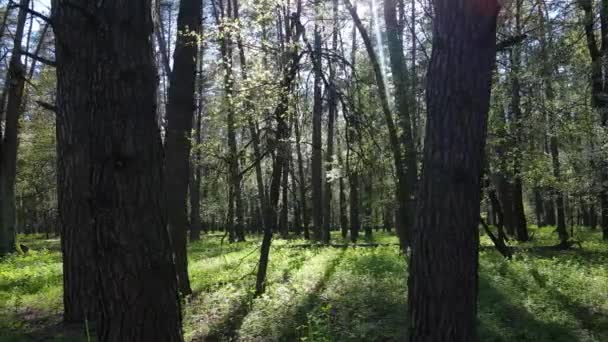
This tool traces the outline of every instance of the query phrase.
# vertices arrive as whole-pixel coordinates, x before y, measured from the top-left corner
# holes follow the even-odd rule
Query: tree
[[[422,174],[411,254],[408,302],[410,324],[409,341],[477,341],[476,333],[478,246],[478,228],[480,208],[480,188],[491,83],[496,51],[496,23],[499,6],[498,1],[436,0],[434,4],[433,47],[427,78],[427,123]]]
[[[599,113],[601,125],[605,130],[608,126],[608,97],[605,96],[608,76],[605,69],[606,65],[604,61],[608,48],[608,0],[601,0],[600,5],[600,28],[601,32],[600,45],[598,45],[595,33],[595,17],[594,12],[595,4],[595,0],[579,0],[578,3],[584,11],[584,19],[583,21],[589,55],[591,59],[591,79],[592,105]],[[601,223],[603,234],[603,239],[608,241],[608,161],[602,159],[597,165],[600,176],[600,189],[599,193],[601,216]]]
[[[402,139],[404,155],[403,168],[403,178],[398,181],[399,193],[407,199],[404,204],[401,200],[398,212],[399,218],[397,222],[403,247],[408,244],[414,220],[414,203],[413,199],[417,178],[417,166],[416,149],[412,125],[412,111],[415,107],[412,95],[409,94],[411,82],[408,78],[408,73],[404,55],[402,37],[403,31],[397,20],[397,2],[393,0],[384,0],[384,11],[391,68],[393,76],[396,109],[399,116],[399,122],[402,133]]]
[[[18,142],[18,122],[22,109],[25,80],[25,68],[21,62],[22,51],[22,44],[29,0],[21,0],[19,4],[19,10],[16,31],[14,35],[13,48],[6,81],[8,95],[4,133],[1,133],[3,127],[0,127],[0,256],[15,251],[15,231],[16,223],[15,186]]]
[[[87,286],[92,297],[81,303],[66,303],[66,310],[73,305],[85,305],[92,301],[103,303],[96,311],[98,341],[182,341],[180,304],[178,300],[177,281],[166,224],[166,206],[164,197],[162,145],[156,114],[156,95],[157,75],[151,38],[153,33],[152,0],[129,1],[115,0],[100,2],[55,0],[52,4],[52,21],[56,39],[57,81],[57,128],[59,168],[59,204],[62,222],[63,254],[68,265],[63,279],[91,282],[68,285],[65,290],[67,298],[80,299],[81,295],[72,296],[71,291],[84,292]],[[95,275],[75,273],[86,268],[92,270]],[[81,248],[91,248],[85,255]],[[90,315],[91,309],[87,306],[85,314]],[[86,259],[73,259],[84,255]]]
[[[402,153],[401,143],[398,134],[398,130],[394,122],[393,117],[388,100],[386,86],[384,82],[381,67],[377,56],[374,50],[369,36],[355,9],[349,0],[343,0],[363,41],[371,63],[377,86],[377,91],[385,121],[389,135],[389,141],[393,159],[396,176],[396,198],[399,205],[399,212],[403,215],[407,212],[408,203],[410,194],[407,193],[406,189],[407,182]],[[398,228],[401,227],[398,232],[401,247],[404,251],[410,243],[410,238],[405,230],[406,223],[398,223]],[[403,216],[400,216],[402,222],[407,219]]]
[[[187,200],[190,172],[191,132],[193,128],[193,120],[195,109],[195,102],[198,50],[198,36],[201,32],[202,14],[201,0],[182,0],[180,2],[177,23],[178,32],[175,46],[173,70],[170,75],[170,83],[167,108],[167,126],[165,150],[165,180],[167,199],[168,227],[174,252],[179,288],[181,293],[186,295],[191,293],[188,273],[187,248],[187,234],[186,229],[188,225]]]
[[[322,62],[321,53],[322,41],[320,24],[320,20],[315,20],[314,33],[314,51],[311,57],[313,59],[314,85],[314,98],[312,126],[312,159],[311,157],[312,169],[311,181],[312,187],[312,199],[313,233],[315,240],[320,241],[323,237],[323,197],[322,180],[323,176],[322,169],[322,155],[323,151],[322,144],[322,117],[323,113],[322,92]],[[315,16],[319,19],[321,15],[321,1],[315,0],[314,5]]]

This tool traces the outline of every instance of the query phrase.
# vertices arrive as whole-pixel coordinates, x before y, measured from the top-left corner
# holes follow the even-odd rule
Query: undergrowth
[[[246,243],[232,244],[222,242],[220,236],[203,236],[203,240],[189,245],[189,268],[194,294],[184,300],[184,332],[187,341],[402,341],[407,333],[407,270],[405,258],[399,254],[398,246],[331,248],[305,245],[303,240],[274,240],[271,252],[266,294],[258,298],[253,296],[259,251],[260,239],[252,236]],[[574,230],[574,238],[583,245],[564,252],[546,247],[557,243],[553,227],[531,227],[533,241],[520,244],[510,242],[516,252],[512,261],[505,260],[494,250],[486,236],[481,239],[479,283],[479,333],[481,341],[608,341],[608,244],[600,240],[599,232],[581,228]],[[43,338],[55,341],[85,341],[84,333],[68,334],[59,326],[62,308],[62,268],[58,240],[39,235],[26,237],[20,236],[19,241],[31,249],[25,254],[16,254],[0,260],[0,341],[26,341]],[[391,234],[375,232],[374,242],[393,245],[397,239]],[[345,243],[336,234],[335,243]]]

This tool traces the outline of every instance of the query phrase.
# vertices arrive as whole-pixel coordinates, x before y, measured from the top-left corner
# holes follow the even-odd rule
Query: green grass
[[[395,245],[373,248],[291,248],[306,243],[302,240],[274,240],[271,254],[267,291],[261,298],[254,298],[253,294],[260,239],[251,236],[248,242],[239,244],[222,243],[219,236],[205,237],[189,247],[191,281],[194,294],[186,300],[184,307],[184,331],[187,341],[298,341],[404,341],[406,330],[406,263]],[[557,243],[553,228],[532,228],[534,241],[521,244],[512,243],[516,249],[514,260],[507,261],[491,248],[488,239],[482,236],[483,247],[480,254],[479,333],[482,341],[608,341],[608,243],[600,241],[599,233],[580,228],[575,233],[575,238],[582,242],[582,249],[559,251],[543,248]],[[18,240],[32,249],[25,255],[13,255],[0,260],[0,341],[26,341],[42,337],[55,341],[86,341],[82,328],[67,330],[60,326],[62,303],[62,271],[58,240],[36,236],[22,237]],[[397,238],[389,234],[375,232],[374,242],[395,243]],[[338,244],[344,242],[336,235],[334,239]]]

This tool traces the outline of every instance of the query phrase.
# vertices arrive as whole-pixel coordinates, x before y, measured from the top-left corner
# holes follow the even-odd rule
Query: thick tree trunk
[[[408,341],[477,341],[476,326],[477,298],[480,188],[490,95],[490,88],[496,52],[496,20],[499,7],[498,1],[438,0],[434,1],[433,50],[427,77],[427,102],[428,114],[424,154],[424,168],[420,188],[411,257],[408,298],[410,327]]]
[[[197,34],[201,33],[202,11],[201,1],[196,0],[180,0],[177,22],[177,35],[175,48],[173,69],[171,73],[167,109],[167,122],[165,164],[165,180],[167,199],[168,227],[174,252],[179,288],[182,294],[187,295],[191,293],[188,272],[187,249],[187,230],[188,222],[187,203],[188,185],[190,169],[191,132],[193,128],[193,119],[195,111],[195,102],[198,49],[198,41]]]
[[[68,2],[54,0],[52,14],[56,39],[57,77],[57,119],[58,133],[60,208],[62,218],[64,262],[68,264],[64,278],[78,280],[87,290],[77,287],[75,291],[89,291],[91,297],[77,303],[67,303],[66,309],[72,306],[83,306],[98,299],[97,332],[99,341],[182,341],[180,308],[175,270],[166,224],[166,208],[164,199],[162,144],[156,118],[156,90],[157,76],[152,44],[153,22],[151,1],[119,1],[92,2],[81,0]],[[79,296],[68,293],[65,298],[83,299]],[[73,272],[91,269],[94,277],[87,271],[80,275]],[[74,283],[66,285],[66,293],[73,289]],[[84,308],[86,314],[91,312],[90,306]]]
[[[21,61],[21,47],[26,19],[29,0],[21,0],[13,43],[13,48],[6,81],[7,85],[7,100],[6,115],[4,123],[4,134],[0,134],[0,256],[16,251],[15,239],[17,222],[15,194],[19,123],[19,118],[22,112],[25,81],[25,67]]]

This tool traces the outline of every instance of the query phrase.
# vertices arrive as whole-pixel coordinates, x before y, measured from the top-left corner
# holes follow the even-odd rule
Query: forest
[[[471,341],[608,342],[608,0],[0,0],[0,341],[168,341],[362,341],[467,342]]]

